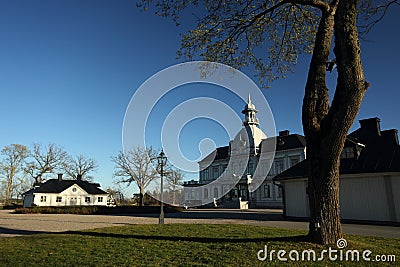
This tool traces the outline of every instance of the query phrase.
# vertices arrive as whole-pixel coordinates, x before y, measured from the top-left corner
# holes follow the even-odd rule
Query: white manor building
[[[245,116],[243,127],[236,136],[234,140],[230,141],[228,146],[220,147],[199,162],[200,175],[198,181],[184,182],[184,201],[186,205],[197,206],[212,203],[228,208],[263,208],[274,207],[279,208],[283,207],[282,188],[274,184],[272,178],[278,174],[304,160],[306,156],[306,147],[304,135],[292,134],[287,131],[281,131],[277,137],[267,137],[259,127],[259,123],[256,117],[257,111],[249,96],[248,102],[242,112]]]
[[[77,206],[75,205],[84,206],[106,206],[111,203],[108,198],[109,194],[100,188],[100,184],[83,181],[78,174],[78,180],[68,180],[62,179],[62,174],[58,174],[58,179],[51,179],[41,184],[37,184],[31,189],[23,194],[23,207],[40,206]]]

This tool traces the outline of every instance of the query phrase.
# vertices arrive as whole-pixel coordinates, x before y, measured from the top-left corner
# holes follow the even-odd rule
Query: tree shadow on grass
[[[175,242],[180,241],[180,242],[184,241],[188,242],[205,243],[248,243],[271,242],[307,242],[307,235],[285,236],[278,237],[256,238],[239,238],[207,237],[185,236],[171,236],[149,235],[130,235],[111,233],[92,232],[80,231],[67,231],[58,234],[66,234],[88,236],[97,237],[120,238],[128,238],[142,240],[165,241],[171,241]]]
[[[0,227],[0,234],[13,235],[32,235],[41,234],[68,235],[89,236],[96,237],[119,238],[125,238],[142,240],[182,242],[183,241],[189,242],[204,243],[248,243],[271,242],[307,242],[307,235],[285,236],[276,237],[258,238],[245,238],[213,237],[180,236],[172,236],[150,235],[131,235],[112,233],[95,232],[85,231],[70,231],[60,232],[38,231],[25,230],[15,229]]]
[[[193,210],[189,210],[181,212],[171,213],[166,213],[164,218],[173,219],[191,219],[189,220],[197,219],[220,220],[240,220],[245,221],[249,220],[256,221],[284,221],[285,219],[282,213],[274,213],[258,212],[238,210],[220,210],[222,209],[206,210],[197,209]],[[110,216],[128,216],[135,217],[158,218],[160,213],[122,213],[120,214],[107,214]]]
[[[41,231],[25,230],[15,229],[0,227],[0,234],[13,235],[27,235],[40,234],[44,234],[53,233],[55,232]]]

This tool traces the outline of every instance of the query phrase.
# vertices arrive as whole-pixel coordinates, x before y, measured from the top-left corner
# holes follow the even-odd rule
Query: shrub
[[[22,214],[32,214],[36,213],[47,214],[79,214],[86,215],[93,214],[97,212],[98,208],[97,206],[76,206],[54,207],[48,207],[34,206],[36,207],[17,208],[15,209],[15,213]]]
[[[57,207],[37,206],[32,207],[28,207],[24,208],[20,207],[16,208],[14,212],[18,214],[33,214],[37,213],[46,214],[79,214],[83,215],[100,214],[126,214],[159,213],[161,207],[157,206],[145,206],[141,207],[137,206],[121,206],[115,207],[93,206],[67,206]],[[164,212],[167,213],[181,212],[184,208],[166,205],[164,208]]]

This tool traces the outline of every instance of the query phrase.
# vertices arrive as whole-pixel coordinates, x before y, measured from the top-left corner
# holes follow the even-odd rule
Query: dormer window
[[[278,139],[278,144],[279,146],[283,146],[285,143],[283,139],[281,138]]]

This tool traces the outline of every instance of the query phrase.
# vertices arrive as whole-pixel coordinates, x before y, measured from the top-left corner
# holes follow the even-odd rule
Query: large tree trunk
[[[342,231],[340,222],[339,199],[339,176],[340,156],[348,132],[355,119],[367,87],[364,77],[359,53],[360,53],[356,24],[357,4],[356,0],[338,1],[337,8],[333,5],[331,11],[323,13],[316,38],[315,46],[307,81],[303,103],[303,126],[307,143],[307,157],[310,163],[311,172],[308,182],[308,190],[310,210],[309,238],[313,242],[324,244],[332,244],[342,237]],[[328,62],[333,30],[335,35],[335,51],[338,74],[337,88],[330,108],[325,79],[326,73],[326,63]]]
[[[144,191],[141,187],[140,189],[139,198],[139,206],[142,206],[140,207],[144,206]]]
[[[303,102],[303,126],[307,143],[307,157],[311,165],[311,172],[308,183],[308,189],[310,208],[309,238],[313,242],[323,244],[332,243],[342,237],[342,233],[339,216],[338,185],[338,162],[334,160],[330,160],[330,152],[325,143],[326,139],[325,134],[321,128],[323,120],[327,115],[329,110],[329,98],[325,80],[326,74],[326,63],[328,63],[334,25],[334,12],[323,12],[316,39],[312,60],[310,66]],[[338,146],[336,150],[341,149]]]
[[[322,244],[330,244],[335,243],[338,239],[342,237],[342,231],[340,222],[339,203],[339,162],[332,159],[332,154],[341,150],[340,146],[331,149],[333,153],[325,151],[322,139],[314,145],[313,144],[311,150],[307,145],[308,155],[311,165],[311,174],[308,181],[308,188],[310,211],[309,237],[310,241]]]
[[[10,170],[9,176],[7,181],[6,194],[6,198],[5,200],[6,204],[10,204],[11,200],[11,196],[12,190],[13,181],[15,173],[12,166],[11,172]]]

